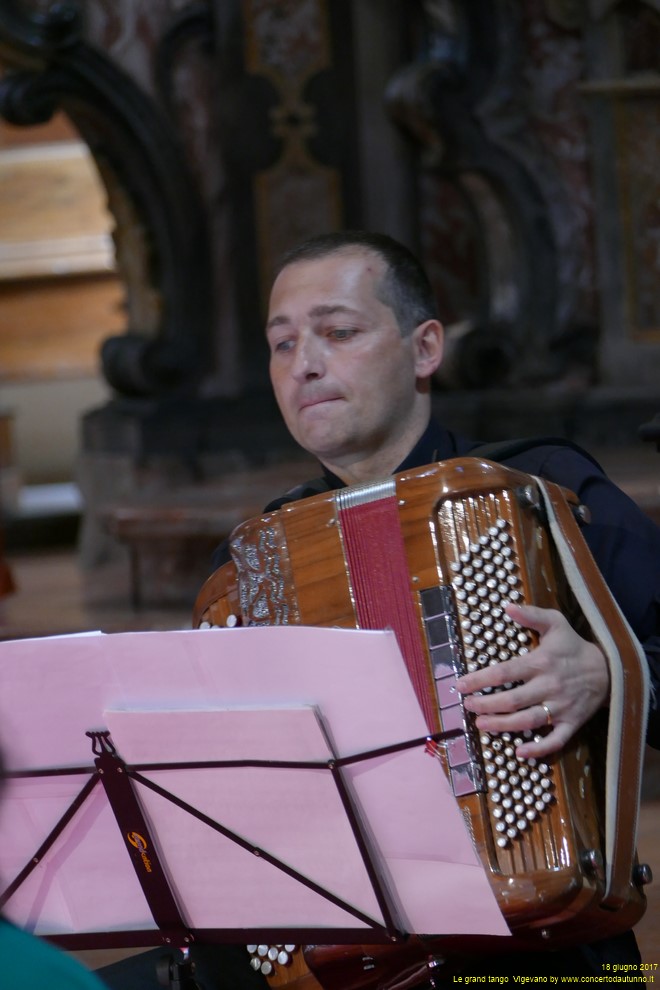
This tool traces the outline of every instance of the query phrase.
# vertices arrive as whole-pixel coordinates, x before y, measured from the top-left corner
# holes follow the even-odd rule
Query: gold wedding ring
[[[544,711],[546,718],[546,725],[550,728],[553,724],[552,712],[549,707],[546,703],[540,703],[540,705]]]

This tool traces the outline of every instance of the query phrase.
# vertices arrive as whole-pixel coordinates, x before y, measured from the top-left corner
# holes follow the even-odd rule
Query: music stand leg
[[[203,986],[195,981],[194,976],[195,966],[189,955],[189,948],[180,949],[181,959],[177,960],[173,955],[162,956],[156,966],[157,977],[159,985],[170,990],[204,990]]]

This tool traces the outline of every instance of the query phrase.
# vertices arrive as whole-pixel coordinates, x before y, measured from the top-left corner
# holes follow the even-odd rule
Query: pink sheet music
[[[108,728],[119,754],[128,763],[221,759],[327,760],[331,750],[342,757],[425,736],[425,726],[393,633],[279,627],[267,628],[60,637],[0,644],[0,740],[12,768],[93,766],[88,730]],[[355,802],[369,827],[371,845],[386,879],[397,918],[406,930],[431,934],[464,932],[509,934],[439,763],[420,747],[360,763],[346,770]],[[313,880],[378,923],[383,919],[328,770],[224,769],[150,772],[159,784]],[[193,927],[275,927],[362,928],[367,924],[228,840],[139,784],[138,792],[186,922]],[[151,917],[104,794],[98,787],[53,849],[6,906],[8,915],[42,934],[153,929]],[[0,820],[0,875],[7,882],[23,867],[86,778],[78,776],[12,782]]]

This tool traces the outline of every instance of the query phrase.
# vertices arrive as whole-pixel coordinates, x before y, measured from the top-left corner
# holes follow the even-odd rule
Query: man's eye
[[[284,340],[273,342],[271,349],[273,353],[282,353],[287,351],[291,349],[293,345],[293,341],[288,339]]]
[[[347,339],[355,335],[356,331],[355,327],[344,326],[332,328],[329,335],[336,339],[340,340]]]

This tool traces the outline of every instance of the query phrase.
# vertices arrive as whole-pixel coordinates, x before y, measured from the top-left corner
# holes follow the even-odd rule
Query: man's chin
[[[300,446],[313,456],[324,463],[332,462],[341,457],[345,449],[345,444],[340,441],[338,437],[311,431],[300,431],[295,437]]]

